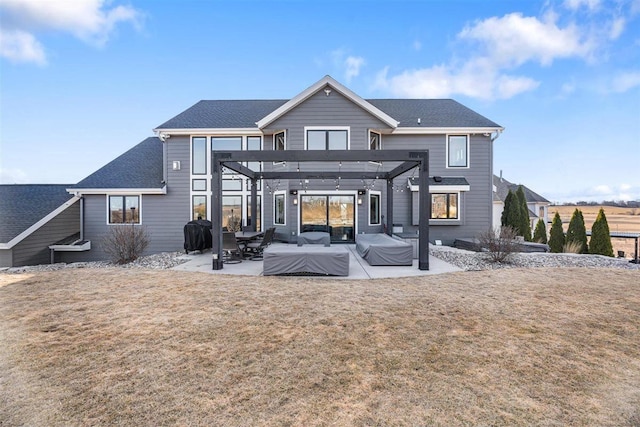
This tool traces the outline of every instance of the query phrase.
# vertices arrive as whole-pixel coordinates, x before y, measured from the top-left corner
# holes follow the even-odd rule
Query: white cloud
[[[34,63],[40,65],[45,65],[47,61],[43,47],[35,38],[32,34],[18,30],[8,30],[0,29],[0,56],[5,58],[14,63]]]
[[[636,71],[632,72],[626,72],[619,74],[613,78],[611,85],[611,91],[618,93],[622,93],[640,86],[640,71]]]
[[[620,17],[613,19],[611,23],[611,27],[609,31],[609,38],[610,40],[614,40],[618,39],[623,32],[625,28],[626,24],[626,20],[622,17]]]
[[[36,34],[42,31],[56,31],[70,33],[75,37],[93,45],[103,46],[107,41],[118,23],[128,22],[139,28],[142,16],[138,11],[129,6],[123,6],[107,7],[112,2],[105,0],[52,0],[48,1],[36,0],[2,0],[0,6],[3,16],[3,32],[7,33],[20,34],[22,42],[23,51],[17,51],[6,53],[4,49],[0,52],[1,55],[10,59],[10,55],[27,58],[33,58],[31,62],[40,63],[45,60],[44,53],[40,43],[36,38]],[[40,46],[40,56],[28,53],[35,47]]]
[[[572,24],[562,28],[558,27],[555,22],[555,16],[548,14],[544,22],[534,17],[525,17],[520,13],[511,13],[500,18],[494,17],[478,22],[472,26],[465,27],[458,36],[462,39],[467,39],[477,41],[481,43],[487,57],[491,58],[497,65],[509,67],[518,66],[530,61],[536,61],[543,65],[549,65],[557,58],[580,57],[588,57],[595,47],[585,40],[578,27]]]
[[[360,69],[365,63],[364,58],[360,57],[352,56],[348,56],[344,61],[344,66],[346,67],[345,76],[347,82],[350,82],[353,77],[357,77],[360,73]]]
[[[476,43],[469,58],[461,63],[450,62],[420,69],[404,70],[390,77],[388,67],[379,73],[376,79],[375,88],[390,92],[396,96],[425,97],[449,97],[456,94],[483,99],[507,99],[522,93],[536,89],[541,83],[529,76],[517,75],[511,71],[527,63],[533,62],[545,66],[551,65],[554,60],[565,58],[578,58],[589,59],[594,53],[596,46],[579,27],[574,24],[563,26],[557,25],[557,16],[549,11],[542,20],[535,17],[526,17],[519,13],[513,13],[498,17],[493,17],[479,21],[465,27],[458,35],[458,40]]]
[[[22,184],[30,182],[27,175],[23,170],[15,168],[0,168],[0,183],[5,184]]]

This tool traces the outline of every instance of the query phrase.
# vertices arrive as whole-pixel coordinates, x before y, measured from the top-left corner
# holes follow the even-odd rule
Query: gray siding
[[[12,267],[13,265],[13,249],[3,249],[1,250],[0,251],[0,268],[8,267]]]
[[[13,266],[18,266],[44,264],[50,263],[51,257],[48,246],[57,242],[78,232],[80,228],[80,215],[79,202],[76,202],[19,243],[13,247]]]
[[[350,149],[357,150],[368,149],[368,131],[376,129],[388,129],[387,125],[340,94],[334,91],[328,96],[321,90],[270,125],[271,130],[287,130],[287,149],[296,150],[303,150],[305,138],[304,131],[305,127],[315,126],[320,127],[349,127],[350,141]],[[287,183],[283,181],[280,186],[280,190],[285,190],[287,194],[287,211],[286,226],[277,226],[276,237],[281,240],[288,241],[295,241],[299,225],[299,207],[293,205],[292,198],[289,194],[289,189],[301,190],[300,181],[291,181]],[[358,224],[358,232],[380,232],[381,226],[368,227],[368,204],[365,197],[363,204],[357,208]],[[335,190],[335,182],[328,180],[323,181],[315,180],[309,183],[309,190],[325,190],[329,194],[337,194]],[[273,196],[266,192],[264,206],[265,226],[272,226],[273,204]],[[364,187],[362,181],[350,180],[340,180],[340,190],[354,192]],[[338,165],[329,166],[323,163],[316,163],[311,162],[300,165],[301,169],[308,170],[325,170],[330,167],[338,171]],[[345,164],[339,169],[343,171],[354,170],[361,170],[362,165],[352,165]],[[272,140],[269,135],[265,140],[265,149],[272,149]],[[367,164],[369,170],[374,171],[377,167]]]
[[[148,254],[169,251],[182,251],[184,242],[183,227],[190,219],[190,184],[189,180],[190,170],[190,149],[188,137],[175,137],[168,140],[167,153],[168,170],[167,175],[167,195],[153,195],[143,194],[141,198],[142,224],[147,230],[150,236],[150,244],[144,253]],[[101,246],[102,237],[107,233],[110,227],[107,223],[107,195],[85,195],[85,223],[84,238],[91,241],[92,249],[86,252],[64,253],[64,262],[108,259]],[[173,171],[171,165],[174,160],[179,160],[182,166],[180,171]],[[143,158],[140,165],[144,164]]]

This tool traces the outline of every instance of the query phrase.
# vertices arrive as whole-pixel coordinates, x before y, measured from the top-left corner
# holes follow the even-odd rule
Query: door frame
[[[358,198],[358,190],[352,190],[298,190],[298,194],[294,197],[298,198],[296,206],[297,224],[297,235],[300,235],[302,223],[301,208],[302,210],[301,196],[307,195],[320,196],[354,196],[354,238],[358,233],[359,223],[358,219],[359,211],[358,213],[359,206],[357,202]]]

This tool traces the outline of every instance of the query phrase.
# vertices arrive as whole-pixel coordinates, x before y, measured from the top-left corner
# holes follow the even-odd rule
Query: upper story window
[[[469,168],[469,149],[468,136],[464,135],[449,135],[447,142],[447,167],[452,168]]]
[[[369,149],[372,150],[378,150],[382,149],[381,144],[381,134],[377,132],[371,131],[369,131]]]
[[[242,137],[212,137],[211,140],[212,146],[212,150],[216,151],[221,150],[242,150]]]
[[[284,131],[280,131],[282,132],[278,132],[273,135],[273,150],[285,150],[286,148],[286,132]]]
[[[306,128],[306,135],[305,148],[308,150],[347,150],[349,147],[349,134],[348,129],[312,129]]]
[[[192,174],[197,175],[206,174],[207,170],[206,137],[192,137]]]
[[[114,195],[112,196],[108,196],[108,205],[109,213],[108,224],[140,224],[140,196],[130,196]]]

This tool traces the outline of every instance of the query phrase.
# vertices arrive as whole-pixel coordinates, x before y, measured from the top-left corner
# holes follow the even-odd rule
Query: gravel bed
[[[621,258],[614,258],[597,255],[564,254],[548,253],[514,253],[506,262],[500,263],[491,262],[487,254],[449,248],[430,249],[432,256],[454,265],[466,271],[488,270],[506,268],[564,267],[605,268],[618,268],[640,270],[640,264],[631,263],[629,259]]]
[[[49,264],[30,266],[16,267],[5,269],[2,272],[17,274],[21,273],[47,271],[53,271],[68,268],[114,268],[137,269],[169,269],[188,261],[189,259],[183,256],[184,252],[167,252],[141,257],[129,264],[117,264],[107,261],[64,263]]]

